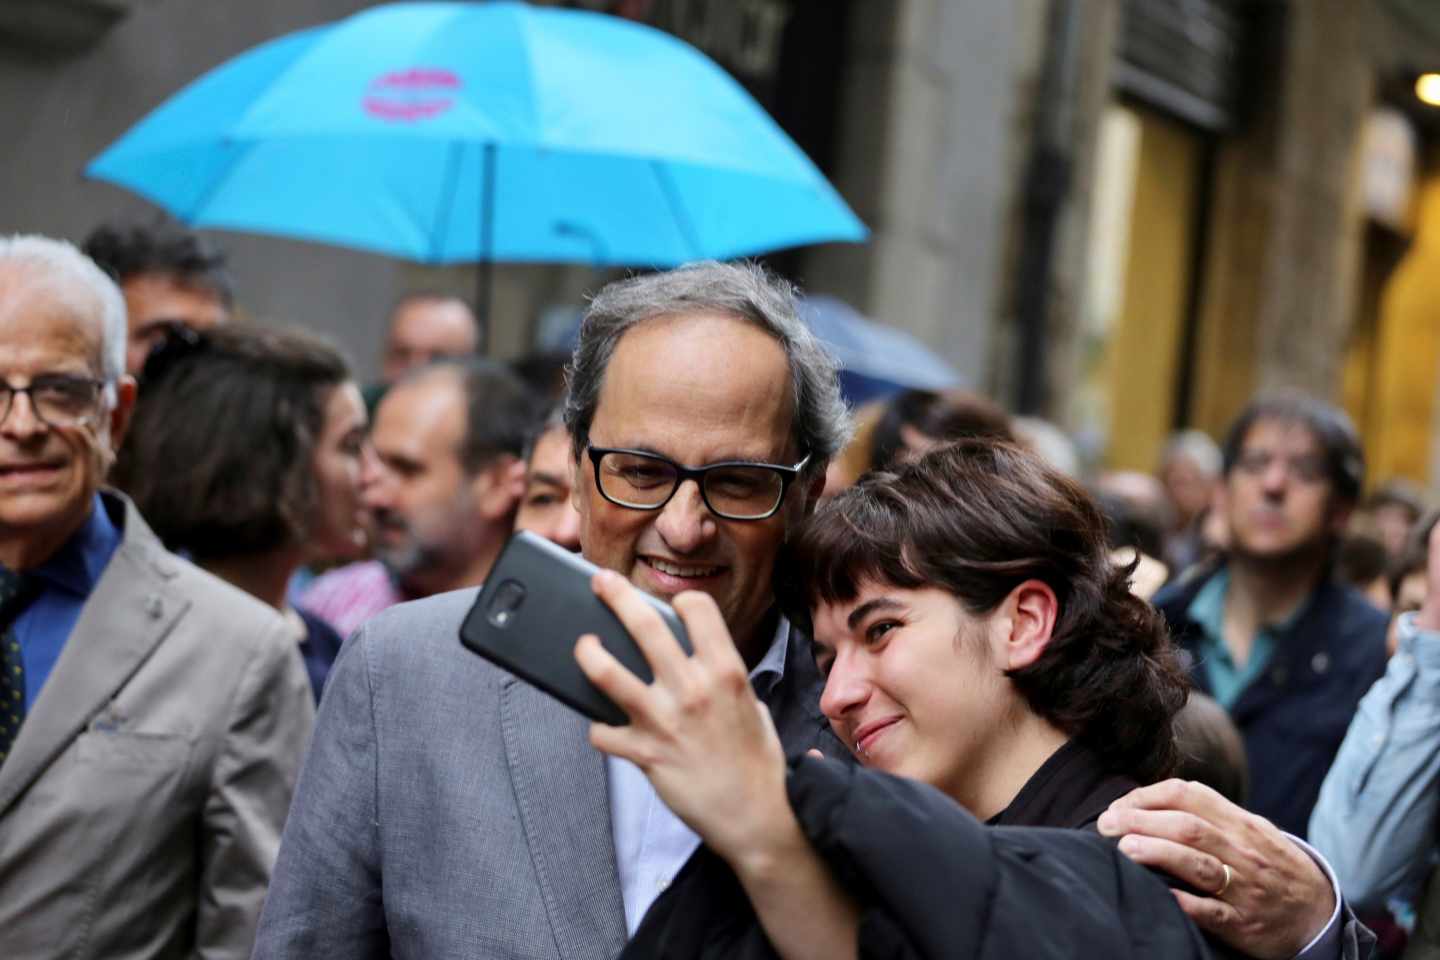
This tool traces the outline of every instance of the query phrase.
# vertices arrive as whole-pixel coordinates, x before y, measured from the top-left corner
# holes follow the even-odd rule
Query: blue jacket
[[[1294,835],[1305,837],[1312,808],[1360,700],[1386,666],[1385,634],[1388,618],[1352,589],[1326,580],[1317,587],[1277,649],[1265,673],[1244,689],[1229,710],[1245,741],[1251,785],[1249,808]],[[1190,674],[1197,688],[1211,693],[1200,657],[1203,634],[1186,612],[1208,576],[1163,589],[1154,602],[1166,619],[1178,644],[1190,654]]]

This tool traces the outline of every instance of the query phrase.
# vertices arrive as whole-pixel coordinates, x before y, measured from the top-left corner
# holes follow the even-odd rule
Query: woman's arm
[[[664,802],[731,866],[741,882],[774,948],[787,960],[853,957],[857,954],[858,911],[805,838],[786,797],[786,758],[768,712],[753,694],[746,671],[717,607],[707,594],[684,593],[673,604],[685,625],[695,653],[687,657],[660,617],[621,576],[608,572],[595,575],[594,590],[617,614],[651,664],[655,680],[647,686],[614,659],[593,635],[580,638],[575,657],[588,678],[630,716],[629,726],[591,725],[590,740],[597,750],[632,761],[645,773]]]

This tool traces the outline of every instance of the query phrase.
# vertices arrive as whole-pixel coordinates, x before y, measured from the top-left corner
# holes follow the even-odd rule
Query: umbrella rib
[[[212,177],[203,194],[197,198],[188,213],[189,220],[193,221],[198,220],[204,210],[227,181],[228,176],[245,152],[239,142],[227,136],[222,141],[222,145],[231,151],[224,176],[218,175]],[[186,215],[180,215],[182,220],[186,219]]]
[[[431,229],[430,244],[430,262],[437,263],[442,261],[444,238],[448,231],[450,214],[455,202],[454,193],[465,143],[459,140],[452,140],[447,154],[446,169],[439,195],[438,209]]]
[[[680,232],[690,251],[689,259],[700,259],[701,250],[696,233],[680,198],[677,189],[668,172],[660,162],[652,159],[650,165],[673,212]]]

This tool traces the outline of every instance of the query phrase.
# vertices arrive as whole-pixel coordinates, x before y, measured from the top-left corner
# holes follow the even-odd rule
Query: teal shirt
[[[1250,656],[1243,666],[1237,666],[1223,638],[1223,624],[1225,601],[1230,581],[1228,570],[1220,569],[1198,592],[1187,610],[1188,617],[1201,628],[1203,638],[1198,646],[1203,668],[1214,699],[1229,710],[1248,686],[1265,673],[1284,635],[1295,626],[1304,604],[1283,621],[1261,627],[1253,639]]]

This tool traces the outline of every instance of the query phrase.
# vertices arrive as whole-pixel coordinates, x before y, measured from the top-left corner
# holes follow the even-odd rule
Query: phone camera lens
[[[524,600],[526,591],[522,584],[513,580],[507,580],[499,585],[491,598],[487,611],[487,619],[498,628],[505,628],[512,622]]]

